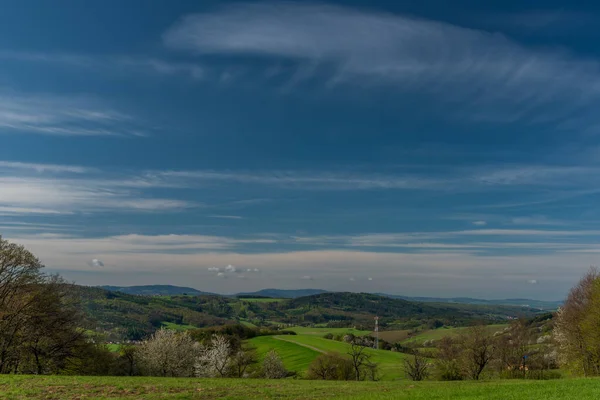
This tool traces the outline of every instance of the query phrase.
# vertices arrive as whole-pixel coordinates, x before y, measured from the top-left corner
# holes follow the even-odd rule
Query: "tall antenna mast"
[[[375,327],[374,329],[376,338],[375,345],[374,349],[379,349],[379,330],[378,321],[379,317],[377,316],[374,317],[375,323]]]

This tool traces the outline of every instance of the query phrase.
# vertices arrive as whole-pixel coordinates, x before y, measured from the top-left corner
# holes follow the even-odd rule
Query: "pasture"
[[[300,373],[304,373],[310,364],[320,353],[317,351],[297,344],[282,340],[280,340],[272,336],[261,336],[249,340],[250,344],[256,347],[257,353],[261,361],[270,350],[275,350],[281,358],[286,369]]]
[[[408,399],[415,400],[445,400],[449,399],[490,400],[596,400],[600,391],[600,379],[568,379],[549,381],[532,381],[512,380],[473,382],[411,382],[407,381],[389,382],[356,382],[284,380],[219,379],[128,377],[29,376],[24,375],[0,375],[0,399],[12,400],[114,399],[143,399],[147,400],[168,399],[195,399],[260,400],[267,399],[290,400],[323,400],[327,399],[362,400]]]
[[[402,342],[406,344],[410,343],[417,344],[421,344],[428,340],[439,340],[447,336],[452,337],[457,335],[465,331],[463,330],[468,329],[464,327],[454,328],[449,328],[443,327],[438,329],[426,330],[408,338]],[[487,325],[486,327],[490,333],[503,330],[509,325],[505,324],[494,324],[492,325]]]

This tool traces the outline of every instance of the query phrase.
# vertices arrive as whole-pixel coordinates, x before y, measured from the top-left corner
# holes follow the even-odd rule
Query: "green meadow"
[[[421,382],[397,381],[367,382],[311,381],[289,379],[283,380],[215,379],[135,377],[93,377],[0,375],[0,398],[7,400],[45,400],[84,399],[89,400],[112,399],[142,399],[146,400],[169,399],[193,399],[262,400],[267,399],[290,400],[322,400],[326,399],[363,400],[385,400],[389,399],[432,400],[463,399],[470,400],[596,400],[600,391],[600,379],[567,379],[548,381],[524,381],[520,380],[448,382]]]

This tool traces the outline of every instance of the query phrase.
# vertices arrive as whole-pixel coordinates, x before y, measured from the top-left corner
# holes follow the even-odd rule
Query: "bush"
[[[324,354],[319,356],[313,361],[309,367],[307,375],[307,379],[324,380],[350,380],[354,379],[354,373],[352,361],[338,354],[332,353]]]
[[[329,340],[332,340],[334,337],[335,336],[331,333],[327,333],[322,337]]]
[[[263,362],[263,374],[265,378],[270,379],[279,379],[284,378],[288,375],[288,371],[286,370],[280,357],[275,350],[272,350],[267,353]]]
[[[406,374],[411,380],[416,381],[421,381],[425,379],[429,376],[430,372],[430,366],[428,360],[417,353],[415,353],[412,358],[405,359],[404,364],[404,369]]]

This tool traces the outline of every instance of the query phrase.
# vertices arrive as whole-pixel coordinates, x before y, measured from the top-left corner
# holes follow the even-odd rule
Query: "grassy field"
[[[523,381],[515,380],[480,382],[426,382],[414,383],[406,381],[398,382],[335,382],[294,380],[194,379],[135,377],[89,377],[0,375],[0,398],[7,400],[17,400],[31,399],[35,400],[116,399],[143,399],[147,400],[168,399],[198,399],[257,400],[267,399],[290,400],[323,400],[327,399],[370,400],[398,399],[423,400],[474,399],[492,400],[596,400],[600,391],[600,379],[568,379],[552,381]]]
[[[314,350],[296,344],[281,340],[279,340],[272,336],[264,336],[254,338],[249,341],[255,347],[261,361],[265,354],[271,350],[276,350],[283,362],[286,369],[300,373],[304,373],[310,364],[320,353]]]
[[[248,321],[242,320],[239,321],[241,325],[251,328],[256,328],[258,327],[254,324]]]
[[[381,339],[386,341],[390,343],[394,343],[399,342],[406,340],[409,336],[409,330],[394,330],[390,331],[381,331],[379,332],[379,336]],[[375,334],[371,334],[372,337]]]
[[[382,350],[366,349],[366,352],[372,356],[372,361],[378,364],[382,380],[392,380],[400,378],[404,376],[403,366],[404,358],[407,356],[401,353]],[[303,335],[292,336],[287,334],[286,336],[277,336],[276,338],[317,350],[321,352],[336,352],[341,354],[345,354],[350,350],[350,345],[346,343],[322,338],[317,336]]]
[[[335,335],[341,334],[343,335],[352,333],[356,336],[360,336],[369,334],[372,332],[368,331],[359,330],[352,328],[346,328],[306,327],[292,327],[290,328],[286,328],[286,330],[293,331],[300,335],[306,335],[319,336],[321,337],[328,333]]]
[[[446,336],[456,336],[468,328],[461,327],[459,328],[447,328],[443,327],[438,329],[428,330],[424,331],[403,341],[405,343],[421,343],[427,340],[438,340]],[[509,325],[503,324],[497,324],[495,325],[488,325],[487,328],[491,334],[497,331],[501,331]]]
[[[162,322],[162,326],[168,329],[179,331],[184,331],[192,329],[197,329],[197,327],[190,325],[177,324],[169,322]]]

